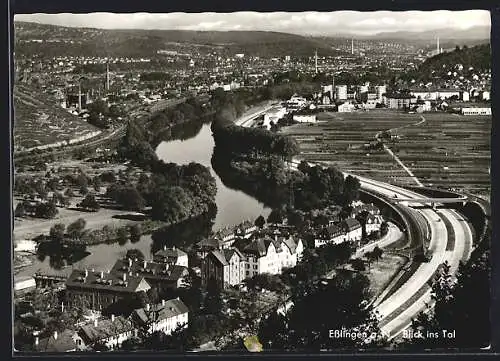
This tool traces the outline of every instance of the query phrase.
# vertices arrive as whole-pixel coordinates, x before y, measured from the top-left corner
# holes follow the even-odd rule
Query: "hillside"
[[[91,135],[98,131],[98,129],[84,121],[52,103],[49,100],[37,95],[38,91],[23,85],[17,85],[14,90],[14,150],[19,151],[34,147],[37,147]]]
[[[439,73],[446,69],[446,71],[457,64],[461,64],[466,70],[473,66],[475,71],[486,71],[491,69],[491,49],[489,43],[477,46],[460,48],[453,51],[444,53],[431,57],[422,63],[419,68],[419,72],[429,74],[433,72]]]
[[[239,52],[259,56],[283,56],[289,54],[297,56],[311,56],[316,49],[325,54],[337,54],[332,48],[319,40],[298,35],[275,32],[253,31],[201,31],[167,30],[110,30],[86,28],[75,28],[24,22],[15,22],[15,51],[20,54],[30,55],[36,53],[41,53],[55,56],[59,55],[128,56],[153,56],[157,50],[173,50],[188,53],[202,53],[210,52],[216,49],[230,54]]]

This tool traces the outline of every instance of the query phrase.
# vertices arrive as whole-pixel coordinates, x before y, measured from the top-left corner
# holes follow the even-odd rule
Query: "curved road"
[[[470,254],[472,239],[472,232],[467,222],[463,222],[461,216],[453,210],[443,209],[438,210],[417,208],[416,210],[426,219],[430,227],[431,235],[428,249],[431,255],[430,261],[422,263],[406,282],[395,292],[375,308],[378,313],[382,332],[390,339],[397,337],[400,333],[411,325],[412,318],[432,304],[430,283],[442,263],[446,262],[450,264],[452,275],[456,272],[461,261],[467,260]],[[395,194],[399,197],[413,199],[423,198],[421,194],[407,190],[400,187],[351,174],[359,179],[362,188],[366,189],[389,198],[393,198]],[[449,221],[453,230],[455,241],[452,248],[447,250],[449,235],[443,218]],[[242,126],[251,126],[250,117],[235,123]],[[300,161],[292,160],[289,165],[295,169]],[[404,167],[417,184],[422,184]],[[412,125],[417,125],[426,121],[423,116],[421,122]],[[312,165],[322,165],[319,163],[308,162]],[[413,206],[410,201],[409,206]],[[349,174],[344,172],[345,176]]]

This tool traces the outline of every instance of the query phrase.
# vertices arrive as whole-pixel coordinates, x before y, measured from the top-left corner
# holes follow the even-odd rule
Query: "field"
[[[42,97],[32,95],[33,90],[19,87],[16,87],[14,94],[14,150],[18,151],[29,148],[66,141],[87,135],[97,131],[98,129],[54,104],[52,104],[46,99]]]
[[[386,144],[423,185],[443,186],[449,188],[466,189],[475,193],[487,194],[490,186],[489,168],[490,164],[490,150],[491,116],[465,116],[443,113],[405,114],[401,112],[386,110],[373,110],[366,112],[342,113],[320,113],[318,118],[321,122],[314,124],[300,124],[283,128],[282,132],[296,138],[300,146],[301,158],[312,161],[320,161],[333,164],[342,170],[396,184],[416,185],[415,181],[394,159],[388,152],[382,149],[370,149],[369,143],[374,141],[377,133],[388,130],[399,138],[387,142]]]

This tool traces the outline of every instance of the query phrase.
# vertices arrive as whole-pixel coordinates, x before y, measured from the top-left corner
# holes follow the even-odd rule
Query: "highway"
[[[412,318],[416,317],[418,313],[426,309],[427,304],[432,304],[430,284],[440,265],[446,261],[450,264],[452,273],[456,273],[460,261],[469,259],[471,246],[465,246],[472,243],[472,232],[467,222],[459,221],[463,218],[454,211],[446,209],[432,210],[434,209],[414,209],[425,218],[430,227],[431,234],[429,247],[430,261],[422,263],[406,282],[395,292],[375,308],[379,318],[382,332],[390,339],[397,337],[400,333],[411,325]],[[418,200],[424,197],[420,194],[400,187],[348,173],[343,174],[358,177],[362,188],[384,197],[390,201],[394,201],[394,194],[399,199]],[[448,235],[445,224],[441,221],[441,217],[445,218],[451,223],[455,237],[453,249],[447,251]],[[296,167],[300,161],[291,161],[291,167]],[[318,164],[309,162],[310,166]],[[456,200],[462,201],[461,197]]]
[[[452,274],[456,272],[460,262],[468,259],[471,247],[465,246],[472,243],[472,232],[467,222],[461,222],[462,217],[454,211],[445,209],[436,210],[419,208],[415,210],[425,218],[430,228],[430,241],[428,250],[431,257],[428,262],[423,262],[404,284],[385,300],[376,306],[375,310],[378,314],[382,332],[391,339],[397,336],[404,330],[411,325],[412,318],[416,317],[418,313],[426,309],[427,305],[432,302],[430,284],[440,265],[447,261],[450,265]],[[384,197],[390,202],[395,201],[394,196],[406,200],[418,202],[425,198],[420,194],[397,186],[373,180],[353,174],[344,173],[344,176],[351,175],[358,178],[362,188]],[[454,232],[455,241],[451,250],[447,250],[448,232],[442,218],[448,219]],[[236,124],[243,126],[251,126],[251,118],[246,118]],[[289,166],[295,169],[300,162],[293,159]],[[310,165],[319,165],[315,163],[309,162]],[[456,199],[462,202],[462,197]],[[426,121],[423,117],[422,122]]]

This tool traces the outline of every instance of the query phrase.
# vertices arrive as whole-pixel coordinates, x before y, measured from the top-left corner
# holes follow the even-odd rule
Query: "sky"
[[[269,13],[247,12],[223,13],[168,13],[164,14],[144,13],[121,14],[107,13],[73,14],[66,13],[56,14],[16,14],[15,21],[26,21],[65,26],[100,28],[107,29],[164,29],[210,31],[249,30],[274,31],[306,35],[330,35],[343,34],[374,35],[381,32],[424,31],[449,28],[463,30],[476,26],[490,26],[490,15],[488,11],[482,10],[468,10],[466,11],[434,11],[430,12],[418,11],[395,12],[387,11],[365,12],[346,11],[326,12],[277,12]]]

